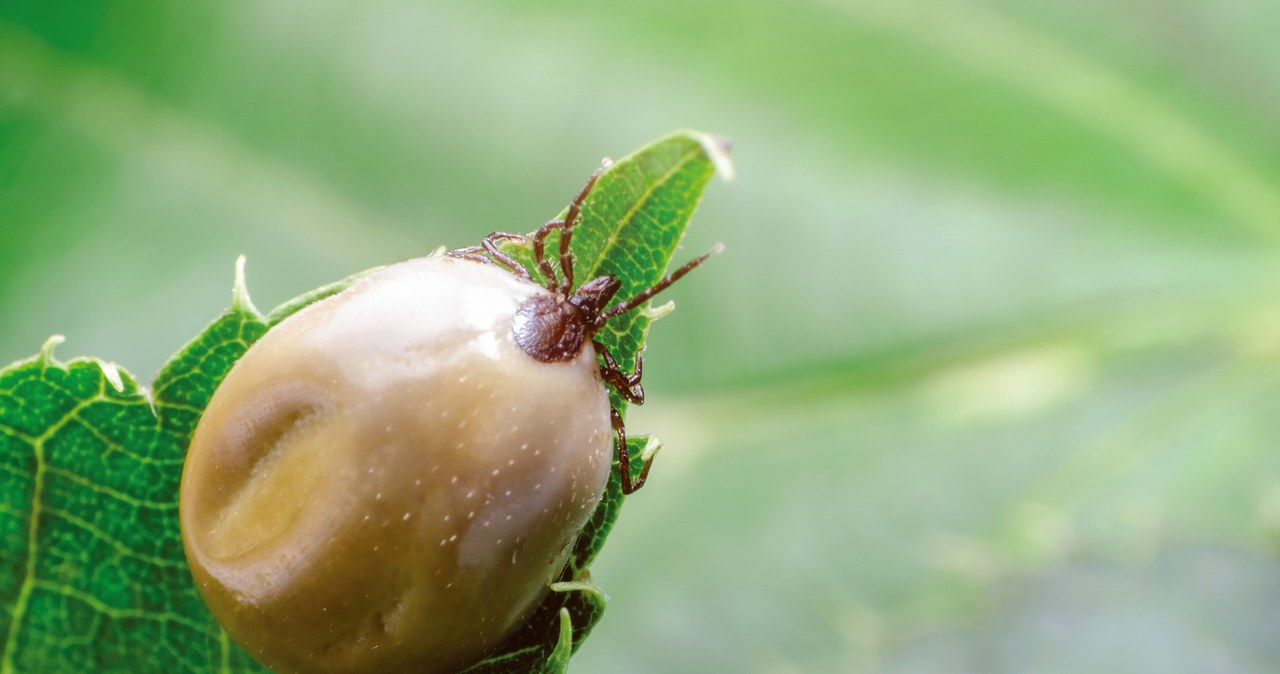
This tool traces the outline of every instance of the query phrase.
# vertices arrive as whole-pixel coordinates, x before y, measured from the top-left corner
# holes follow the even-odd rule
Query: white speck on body
[[[411,516],[411,512],[405,512],[402,519],[405,521],[409,520]]]
[[[456,476],[451,477],[450,484],[455,484],[455,486],[458,482],[458,476],[454,475]]]

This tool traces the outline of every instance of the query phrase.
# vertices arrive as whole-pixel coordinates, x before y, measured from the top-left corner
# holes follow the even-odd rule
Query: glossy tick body
[[[218,622],[248,653],[280,674],[451,674],[489,655],[530,617],[564,569],[575,540],[601,501],[610,473],[616,434],[625,491],[635,491],[645,479],[629,480],[629,458],[621,416],[609,404],[605,383],[636,404],[644,400],[639,358],[634,373],[626,373],[593,337],[611,318],[634,309],[704,260],[701,256],[634,298],[610,305],[621,285],[610,275],[574,287],[569,242],[594,175],[561,220],[549,222],[529,238],[499,232],[486,237],[482,246],[395,264],[373,272],[337,295],[310,305],[269,330],[233,365],[202,414],[184,464],[180,501],[183,544],[198,588]],[[498,247],[503,240],[531,246],[543,285]],[[544,250],[547,235],[560,230],[559,281]]]

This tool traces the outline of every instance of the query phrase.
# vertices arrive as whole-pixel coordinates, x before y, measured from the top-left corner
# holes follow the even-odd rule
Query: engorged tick
[[[589,342],[601,360],[599,367],[600,377],[631,404],[644,404],[644,392],[641,382],[644,361],[637,353],[634,373],[627,374],[602,343],[594,338],[610,319],[635,309],[668,287],[723,248],[720,244],[689,262],[631,298],[608,306],[621,287],[621,282],[611,274],[604,274],[573,288],[573,257],[570,246],[574,229],[581,220],[583,205],[601,173],[611,165],[606,159],[571,202],[564,218],[548,221],[531,236],[504,232],[493,232],[484,238],[481,245],[451,251],[451,256],[489,263],[499,263],[524,280],[536,283],[525,266],[501,249],[500,243],[506,241],[533,248],[534,262],[550,295],[536,295],[524,301],[513,317],[512,328],[515,343],[530,357],[545,363],[568,362],[576,357]],[[618,410],[611,406],[611,421],[618,438],[619,467],[623,493],[630,494],[644,485],[653,461],[645,464],[637,478],[631,478],[630,459],[624,422]],[[558,278],[546,253],[546,238],[555,230],[560,230],[558,258],[560,274]]]
[[[611,319],[635,309],[706,259],[702,256],[628,300],[615,301],[623,283],[607,274],[574,288],[570,239],[595,175],[559,219],[528,237],[495,232],[474,248],[392,264],[370,273],[335,295],[310,304],[271,328],[236,361],[209,400],[192,437],[183,468],[179,514],[186,557],[202,597],[227,634],[260,662],[281,674],[451,674],[492,655],[531,620],[556,582],[572,579],[578,570],[566,564],[609,487],[616,435],[622,489],[629,493],[643,485],[651,459],[634,482],[621,414],[611,404],[608,386],[633,403],[644,402],[641,359],[629,375],[596,337]],[[527,271],[498,246],[505,240],[532,247],[535,266]],[[544,252],[551,231],[560,231],[558,271]]]

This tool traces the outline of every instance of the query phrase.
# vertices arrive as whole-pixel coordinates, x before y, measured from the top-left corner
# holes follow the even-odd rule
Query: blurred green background
[[[729,250],[671,292],[680,310],[653,328],[645,375],[651,403],[631,413],[630,428],[667,441],[650,486],[633,499],[595,573],[612,600],[609,614],[574,662],[574,672],[1280,672],[1280,52],[1280,5],[1268,0],[936,0],[464,3],[291,0],[63,2],[4,1],[0,18],[0,362],[28,356],[53,332],[69,336],[60,355],[90,354],[117,361],[145,378],[229,302],[234,257],[247,253],[250,290],[262,308],[361,269],[475,241],[491,230],[528,231],[560,209],[603,155],[618,156],[675,128],[692,127],[734,137],[737,181],[712,184],[686,241],[684,258],[724,240]]]

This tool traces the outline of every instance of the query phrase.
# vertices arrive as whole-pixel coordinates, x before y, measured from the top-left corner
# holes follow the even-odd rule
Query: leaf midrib
[[[675,175],[681,171],[702,152],[701,146],[696,145],[674,162],[673,167],[658,179],[654,181],[644,190],[630,210],[611,227],[607,228],[608,235],[596,253],[592,262],[583,278],[590,279],[596,278],[603,261],[621,231],[630,225],[636,214],[649,204],[653,194],[659,188],[665,185]],[[599,216],[593,207],[592,216]]]

